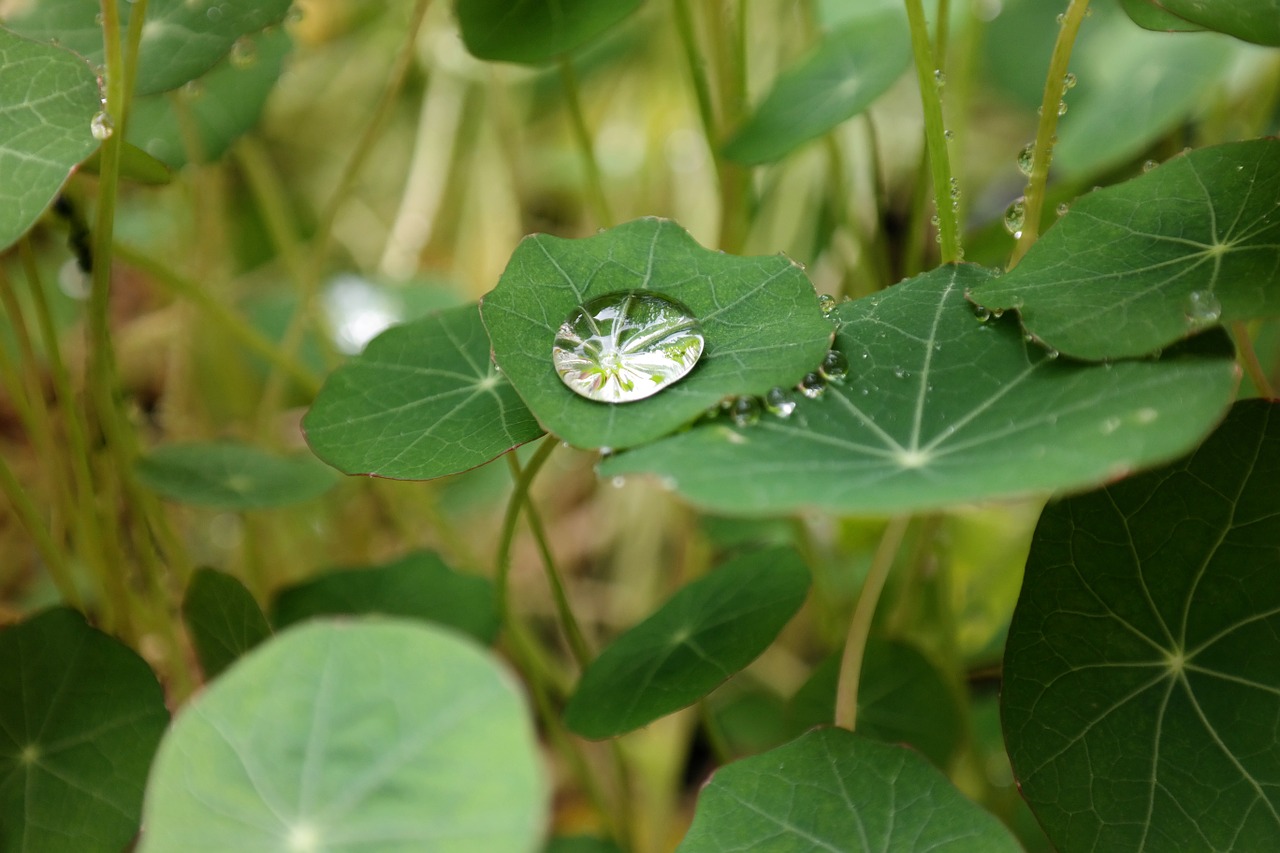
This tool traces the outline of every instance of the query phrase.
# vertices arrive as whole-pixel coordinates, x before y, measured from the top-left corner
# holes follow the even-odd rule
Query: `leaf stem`
[[[548,435],[544,439],[527,464],[520,470],[507,505],[502,525],[496,559],[495,580],[498,612],[504,626],[512,622],[509,599],[509,579],[511,568],[511,555],[517,521],[521,510],[527,504],[529,489],[533,479],[552,454],[558,442],[554,436]]]
[[[878,600],[901,545],[910,520],[908,515],[890,520],[879,542],[852,616],[840,666],[834,724],[852,731],[856,727],[858,689],[864,654]]]
[[[948,154],[940,91],[943,82],[942,71],[936,60],[930,40],[921,0],[905,0],[912,43],[913,54],[922,101],[927,150],[940,238],[942,261],[946,263],[957,262],[963,257],[958,215],[952,200],[953,181]]]
[[[599,166],[595,156],[592,137],[585,120],[580,101],[580,89],[576,73],[569,57],[562,54],[558,60],[558,67],[570,119],[571,127],[587,181],[588,194],[594,209],[595,217],[602,227],[608,228],[613,226],[614,220],[603,186]]]
[[[1247,324],[1242,321],[1235,321],[1231,328],[1234,336],[1239,358],[1243,365],[1247,374],[1262,397],[1272,400],[1276,399],[1276,394],[1258,358]]]
[[[1071,0],[1063,16],[1052,55],[1043,93],[1035,141],[1033,145],[1032,170],[1022,199],[1024,211],[1022,227],[1008,264],[1008,269],[1013,269],[1038,238],[1044,207],[1050,160],[1055,142],[1060,106],[1065,89],[1071,53],[1080,27],[1088,10],[1089,0]]]

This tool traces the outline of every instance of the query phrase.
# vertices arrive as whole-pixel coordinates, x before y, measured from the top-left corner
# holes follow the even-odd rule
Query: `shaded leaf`
[[[230,442],[161,445],[140,459],[135,469],[141,483],[167,498],[180,502],[226,509],[241,510],[283,506],[316,498],[334,486],[338,478],[334,472],[307,455],[279,456],[249,445]]]
[[[1047,345],[1081,358],[1102,359],[1147,354],[1216,323],[1280,314],[1280,139],[1262,139],[1210,147],[1179,156],[1135,179],[1085,195],[1031,248],[1018,266],[1003,277],[972,287],[971,299],[989,308],[1018,308],[1026,329]]]
[[[484,578],[455,573],[432,552],[419,552],[381,566],[330,571],[282,590],[272,605],[272,622],[280,628],[316,616],[380,614],[424,620],[457,629],[488,645],[495,639],[499,625],[493,583]]]
[[[1228,34],[1247,41],[1265,45],[1280,46],[1280,4],[1275,0],[1160,0],[1160,5],[1170,13],[1210,29]]]
[[[678,850],[682,853],[726,853],[745,850],[799,851],[882,851],[886,853],[958,853],[1019,851],[1018,843],[994,817],[971,803],[919,754],[910,749],[878,743],[842,729],[828,728],[814,731],[768,753],[734,762],[717,770],[699,796],[693,824]]]
[[[794,384],[824,358],[832,328],[821,314],[814,289],[798,266],[783,256],[736,257],[704,249],[673,221],[648,218],[632,221],[589,238],[570,240],[541,235],[526,237],[518,246],[496,288],[483,298],[480,310],[492,341],[495,360],[545,429],[578,447],[625,447],[653,440],[687,424],[728,395],[764,394],[773,386]],[[558,328],[578,306],[600,296],[623,291],[651,291],[686,305],[701,324],[706,346],[701,359],[686,378],[644,400],[616,405],[586,400],[567,388],[552,369],[551,352]]]
[[[1154,0],[1120,0],[1120,5],[1133,21],[1143,28],[1156,31],[1179,32],[1200,31],[1204,28],[1170,12]]]
[[[470,53],[480,59],[531,64],[547,62],[587,44],[630,15],[641,5],[641,0],[614,0],[605,4],[594,0],[456,0],[455,7],[463,41]]]
[[[303,421],[308,443],[317,456],[344,472],[402,479],[428,479],[471,469],[543,434],[541,430],[505,376],[499,373],[489,358],[490,345],[475,305],[471,303],[389,329],[370,342],[364,351],[331,374]]]
[[[513,681],[489,654],[452,632],[419,623],[381,620],[340,623],[311,622],[281,633],[242,659],[180,712],[161,745],[147,789],[141,853],[345,848],[390,853],[438,849],[442,838],[455,853],[538,850],[547,808],[547,792],[528,711]]]
[[[590,836],[578,835],[576,836],[559,836],[552,838],[544,850],[544,853],[621,853],[620,849],[614,842]]]
[[[182,613],[206,679],[213,679],[239,658],[271,635],[271,628],[252,594],[234,576],[208,568],[201,568],[194,574],[183,599]]]
[[[147,770],[168,720],[163,693],[152,671],[140,657],[116,640],[88,626],[77,612],[59,607],[0,631],[0,850],[39,853],[119,853],[137,833]]]
[[[910,40],[906,19],[900,7],[864,16],[826,35],[818,46],[796,65],[780,74],[763,101],[723,147],[725,157],[750,166],[780,159],[805,142],[818,137],[866,109],[878,97],[906,70],[910,62]]]
[[[1264,850],[1280,835],[1280,673],[1280,457],[1280,411],[1275,403],[1254,400],[1237,404],[1221,427],[1192,455],[1168,466],[1047,507],[1037,527],[1006,649],[1002,702],[1006,738],[1020,788],[1060,850]]]
[[[797,554],[788,548],[770,548],[734,558],[706,576],[686,585],[647,619],[616,639],[587,667],[565,709],[565,723],[573,731],[589,738],[604,738],[631,731],[697,701],[763,653],[805,601],[810,575]]]
[[[780,513],[810,506],[842,514],[890,515],[962,503],[1084,487],[1183,453],[1212,428],[1230,402],[1238,374],[1220,337],[1205,342],[1211,353],[1167,353],[1162,360],[1090,365],[1059,358],[1025,341],[1011,315],[979,323],[962,294],[990,279],[989,273],[971,265],[939,268],[874,296],[842,304],[834,315],[840,324],[835,347],[846,355],[852,370],[843,382],[829,384],[821,400],[798,399],[794,414],[785,419],[770,415],[746,429],[716,421],[601,462],[602,477],[648,472],[699,505],[728,513]]]
[[[0,176],[0,251],[10,246],[34,224],[61,189],[74,167],[91,154],[100,143],[91,133],[91,122],[101,108],[101,96],[95,75],[87,64],[68,50],[23,39],[0,28]]]

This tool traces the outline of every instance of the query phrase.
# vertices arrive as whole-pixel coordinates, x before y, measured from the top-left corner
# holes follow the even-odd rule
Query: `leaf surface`
[[[1140,26],[1153,31],[1182,32],[1200,31],[1204,28],[1170,12],[1154,0],[1120,0],[1120,5],[1131,19]]]
[[[1103,359],[1148,354],[1214,324],[1280,314],[1280,139],[1262,139],[1210,147],[1179,156],[1138,178],[1085,195],[1030,249],[1019,265],[1003,277],[973,287],[971,299],[989,308],[1017,308],[1028,331],[1053,348],[1082,358]]]
[[[336,474],[307,455],[283,456],[273,454],[252,446],[234,442],[163,444],[136,462],[136,473],[143,484],[167,498],[180,502],[233,510],[245,510],[289,505],[318,497],[336,484]]]
[[[464,43],[471,54],[481,59],[528,64],[538,64],[551,61],[591,42],[639,8],[642,0],[613,0],[603,3],[598,0],[456,0],[455,9]]]
[[[248,589],[233,576],[213,569],[201,568],[194,573],[183,600],[182,613],[206,679],[213,679],[239,658],[271,635],[271,629],[261,609]]]
[[[673,221],[646,217],[587,238],[570,240],[541,235],[526,237],[516,249],[496,288],[482,299],[481,310],[497,362],[544,428],[575,446],[620,448],[654,440],[679,428],[731,395],[765,394],[773,386],[792,385],[821,362],[833,331],[822,315],[813,287],[799,267],[783,256],[739,257],[706,250]],[[622,404],[597,403],[574,394],[557,376],[550,357],[558,328],[578,306],[601,296],[622,291],[650,291],[683,303],[700,323],[706,346],[700,360],[686,378],[646,399]]]
[[[1160,0],[1160,5],[1169,12],[1207,28],[1229,34],[1245,41],[1272,46],[1280,46],[1280,2],[1276,0]]]
[[[331,374],[302,423],[310,446],[318,457],[348,474],[367,474],[398,479],[430,479],[471,469],[541,435],[542,431],[505,376],[499,373],[490,359],[490,344],[474,303],[391,328],[370,342],[364,351]]]
[[[565,709],[565,722],[571,730],[589,738],[604,738],[631,731],[697,701],[761,654],[803,604],[809,585],[809,573],[797,554],[788,548],[770,548],[732,559],[706,576],[685,586],[646,620],[617,638],[587,667]]]
[[[1035,532],[1021,596],[1011,624],[1004,665],[1003,720],[1012,762],[1023,793],[1060,850],[1264,850],[1280,836],[1280,652],[1280,406],[1255,399],[1237,404],[1223,425],[1190,456],[1168,466],[1047,507]]]
[[[974,266],[942,267],[873,296],[839,305],[836,348],[847,356],[851,369],[843,383],[831,383],[820,400],[798,399],[795,412],[786,420],[769,414],[745,429],[719,420],[606,460],[598,466],[602,477],[649,472],[700,506],[729,513],[772,514],[810,507],[843,514],[890,515],[970,502],[1084,487],[1183,453],[1211,429],[1231,401],[1238,373],[1218,337],[1215,352],[1168,354],[1162,360],[1093,365],[1057,358],[1023,338],[1012,315],[979,323],[962,293],[988,280],[991,274]]]

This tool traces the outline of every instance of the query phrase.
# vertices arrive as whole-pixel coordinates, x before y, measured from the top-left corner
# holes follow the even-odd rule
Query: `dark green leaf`
[[[1272,46],[1280,46],[1280,2],[1276,0],[1160,0],[1160,5],[1170,13],[1210,29],[1232,35],[1245,41]]]
[[[485,578],[458,574],[449,568],[432,552],[419,552],[381,566],[331,571],[283,590],[275,600],[272,609],[272,622],[280,628],[302,620],[327,615],[383,614],[425,620],[457,629],[488,645],[495,639],[499,625],[493,584]]]
[[[542,434],[532,415],[490,359],[490,345],[474,303],[437,313],[420,320],[391,328],[370,342],[365,350],[331,375],[302,422],[310,445],[318,456],[346,473],[405,479],[427,479],[460,472],[480,465]],[[550,365],[550,346],[545,360]]]
[[[464,43],[473,56],[486,60],[533,64],[547,62],[587,44],[634,12],[641,4],[641,0],[612,0],[603,3],[596,0],[456,0],[455,9]]]
[[[1133,21],[1143,28],[1155,31],[1180,32],[1200,31],[1204,28],[1172,13],[1153,0],[1120,0],[1120,5]]]
[[[94,73],[83,60],[63,48],[32,42],[0,29],[0,176],[0,251],[9,247],[33,225],[61,189],[74,167],[92,153],[99,143],[91,131],[91,123],[101,107],[101,96]]]
[[[1012,316],[980,323],[963,299],[964,290],[989,280],[989,273],[972,266],[944,267],[838,308],[837,349],[846,354],[852,370],[843,382],[830,384],[821,400],[800,399],[790,419],[767,415],[757,425],[741,428],[717,421],[605,460],[598,468],[604,477],[649,471],[699,505],[733,513],[778,513],[808,507],[849,514],[886,515],[970,502],[1084,487],[1183,453],[1209,431],[1230,402],[1236,381],[1235,366],[1225,354],[1168,353],[1163,360],[1090,365],[1059,359],[1024,340]]]
[[[803,603],[809,586],[808,570],[795,552],[786,548],[771,548],[734,558],[708,575],[685,586],[651,616],[615,640],[587,667],[565,709],[565,722],[571,730],[588,738],[604,738],[628,732],[695,702],[762,654]]]
[[[843,853],[878,851],[885,853],[999,853],[1021,849],[1011,835],[994,817],[978,808],[955,789],[944,776],[915,751],[870,740],[839,728],[818,729],[770,752],[729,764],[717,771],[700,794],[692,826],[678,849],[679,853],[727,853],[746,850],[805,853],[821,850]]]
[[[1020,788],[1060,850],[1267,850],[1280,835],[1280,591],[1280,406],[1259,400],[1238,403],[1222,426],[1192,455],[1171,465],[1047,507],[1037,528],[1007,644],[1002,697],[1006,738]]]
[[[313,850],[342,849],[402,853],[441,849],[463,853],[538,850],[547,813],[547,792],[529,713],[513,680],[489,654],[448,630],[396,619],[337,623],[310,622],[281,633],[242,659],[180,712],[161,745],[147,789],[141,853]]]
[[[862,17],[826,35],[816,49],[795,66],[779,75],[768,95],[724,146],[725,157],[752,166],[781,159],[800,145],[823,134],[866,109],[878,97],[907,69],[910,61],[910,40],[905,16],[900,8]]]
[[[182,610],[198,658],[206,679],[213,679],[240,657],[270,636],[271,628],[252,594],[233,576],[205,567],[194,574],[183,599]]]
[[[1081,358],[1102,359],[1148,354],[1216,323],[1280,314],[1280,139],[1262,139],[1210,147],[1179,156],[1144,175],[1083,197],[1030,250],[1019,265],[1005,276],[973,287],[971,298],[989,308],[1019,308],[1024,327],[1047,345]]]
[[[558,836],[550,840],[543,853],[621,853],[620,848],[613,842],[589,836]]]
[[[28,853],[119,853],[137,833],[147,771],[168,720],[163,693],[152,671],[140,657],[114,639],[88,626],[76,611],[57,608],[0,631],[0,850]]]
[[[180,502],[226,509],[243,510],[289,505],[318,497],[335,485],[337,478],[334,472],[307,455],[279,456],[248,445],[230,442],[162,445],[140,459],[136,467],[137,476],[143,484],[167,498]]]
[[[673,221],[646,217],[587,238],[568,240],[538,234],[522,240],[496,288],[483,298],[481,312],[493,343],[495,359],[544,428],[576,446],[621,448],[656,439],[683,426],[728,395],[764,394],[773,386],[793,384],[822,360],[830,341],[831,327],[821,314],[813,287],[798,266],[783,256],[739,257],[705,250]],[[688,377],[642,401],[619,404],[600,403],[579,397],[562,383],[552,367],[551,353],[557,330],[576,308],[594,298],[619,291],[650,291],[682,302],[701,323],[706,350]]]

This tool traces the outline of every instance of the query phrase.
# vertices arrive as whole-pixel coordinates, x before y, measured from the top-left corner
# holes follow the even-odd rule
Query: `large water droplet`
[[[837,350],[829,350],[819,368],[819,373],[827,380],[839,382],[845,378],[849,370],[848,360],[844,354]]]
[[[828,294],[822,294],[818,296],[819,306],[824,316],[828,318],[837,306],[837,302],[835,298]]]
[[[730,411],[733,422],[740,427],[751,426],[759,421],[762,410],[762,405],[759,399],[751,396],[740,396],[733,401]]]
[[[1204,326],[1217,322],[1221,316],[1222,307],[1219,300],[1212,291],[1193,291],[1188,295],[1185,306],[1186,315],[1191,325],[1196,326]]]
[[[557,373],[566,386],[579,395],[595,401],[610,403],[634,402],[656,394],[687,375],[702,355],[704,343],[700,325],[688,308],[669,298],[646,292],[624,291],[599,297],[575,309],[560,327],[553,345],[552,360]]]
[[[1007,207],[1003,219],[1003,223],[1006,230],[1012,235],[1016,237],[1020,236],[1025,220],[1025,200],[1020,197]]]
[[[817,371],[806,374],[805,376],[797,386],[797,390],[807,398],[812,399],[817,399],[823,396],[826,390],[826,379]]]
[[[1033,165],[1033,160],[1035,144],[1032,142],[1026,144],[1019,152],[1017,158],[1017,165],[1019,170],[1023,175],[1028,176],[1032,175]]]
[[[775,387],[768,392],[765,397],[765,405],[769,412],[780,418],[787,418],[795,411],[797,403],[789,397],[786,391],[780,387]]]
[[[90,125],[90,130],[93,137],[101,142],[111,137],[114,132],[114,122],[110,114],[104,111],[99,111],[92,117]]]

